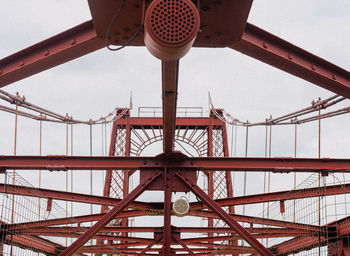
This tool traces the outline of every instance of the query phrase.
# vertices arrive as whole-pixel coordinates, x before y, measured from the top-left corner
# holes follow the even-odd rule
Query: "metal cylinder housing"
[[[191,48],[196,38],[200,24],[200,19],[198,10],[191,0],[153,0],[147,9],[145,17],[145,44],[152,55],[162,60],[167,61],[179,59],[185,55]]]

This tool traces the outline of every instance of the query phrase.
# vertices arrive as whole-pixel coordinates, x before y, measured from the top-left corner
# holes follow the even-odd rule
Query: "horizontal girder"
[[[319,159],[309,158],[235,158],[195,157],[191,158],[183,157],[171,158],[165,159],[161,157],[100,157],[78,156],[67,156],[61,155],[59,156],[0,156],[0,170],[14,169],[21,170],[45,170],[56,171],[79,170],[111,170],[115,169],[144,170],[177,169],[217,170],[246,171],[268,171],[281,173],[298,172],[320,172],[325,175],[329,172],[348,172],[350,169],[350,159],[337,159],[323,158]]]

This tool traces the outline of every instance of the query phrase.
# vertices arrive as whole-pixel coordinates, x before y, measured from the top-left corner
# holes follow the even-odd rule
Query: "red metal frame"
[[[162,84],[163,118],[131,118],[128,109],[113,125],[109,157],[25,156],[0,156],[0,170],[4,172],[9,169],[62,171],[73,170],[107,170],[104,189],[102,197],[57,191],[0,184],[0,191],[11,194],[48,198],[50,203],[54,199],[97,204],[101,205],[101,214],[81,216],[28,223],[2,224],[0,231],[6,235],[0,246],[6,243],[51,255],[84,255],[88,253],[113,255],[114,249],[123,254],[132,255],[150,255],[146,252],[158,252],[162,256],[174,255],[178,252],[188,252],[181,255],[209,255],[215,252],[220,254],[259,253],[264,255],[296,253],[303,250],[328,244],[328,255],[349,255],[349,245],[344,238],[350,234],[348,218],[325,226],[309,225],[234,214],[234,205],[281,201],[281,212],[284,208],[284,200],[350,193],[349,184],[309,190],[305,189],[239,197],[233,197],[231,171],[266,171],[282,173],[297,172],[316,172],[326,175],[330,172],[348,172],[350,168],[350,159],[229,158],[225,123],[212,115],[208,118],[176,118],[179,60],[162,61]],[[247,22],[252,0],[220,1],[203,0],[198,4],[201,23],[201,28],[193,47],[229,47],[324,88],[350,98],[350,73]],[[40,72],[102,48],[107,37],[110,44],[123,45],[132,37],[130,26],[140,23],[139,12],[145,11],[136,0],[130,0],[118,20],[118,25],[111,28],[112,33],[106,34],[115,9],[122,4],[122,0],[110,1],[98,1],[88,0],[93,19],[8,57],[0,60],[0,88]],[[172,192],[192,191],[203,201],[201,205],[192,202],[189,215],[209,218],[209,228],[171,227],[171,204]],[[140,227],[127,227],[127,218],[133,216],[144,216],[153,211],[164,216],[164,228]],[[150,203],[134,201],[146,189],[164,190],[164,203]],[[163,140],[163,154],[155,157],[139,157],[143,149],[158,140]],[[200,157],[187,157],[174,151],[175,140],[184,141],[194,148]],[[259,242],[257,238],[294,236],[294,238],[267,249]],[[67,249],[39,236],[78,237]],[[196,185],[195,170],[202,170],[208,177],[208,195]],[[128,185],[129,176],[136,170],[141,170],[141,177],[145,178],[137,188],[130,192]],[[181,232],[208,232],[208,237],[181,239]],[[96,221],[90,228],[64,226],[59,228],[51,226]],[[128,237],[129,232],[149,232],[154,234],[154,238]],[[138,34],[129,45],[144,46],[142,34]],[[237,240],[243,238],[254,248],[238,246]],[[122,225],[105,227],[115,218],[122,219]],[[99,242],[95,245],[83,246],[94,235]],[[251,228],[245,230],[237,221],[251,223]],[[253,224],[269,225],[280,228],[255,228]],[[224,182],[224,188],[216,189],[218,180]],[[221,221],[226,223],[230,228],[215,225]],[[181,245],[183,249],[170,247],[173,243]],[[121,190],[114,190],[113,182],[117,183]],[[224,236],[213,236],[213,233],[231,234]],[[151,248],[161,242],[162,247]],[[334,243],[334,233],[339,239]],[[230,242],[219,245],[218,241]],[[131,248],[140,245],[144,248]],[[114,206],[110,211],[108,206]],[[222,207],[228,207],[226,212]]]

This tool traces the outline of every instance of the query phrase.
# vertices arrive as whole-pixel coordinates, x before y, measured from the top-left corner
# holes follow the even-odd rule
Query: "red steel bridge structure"
[[[20,196],[48,198],[48,209],[53,200],[60,200],[101,205],[101,213],[28,222],[1,223],[1,245],[23,248],[45,255],[204,255],[289,255],[316,248],[325,247],[328,255],[349,255],[350,216],[325,225],[314,225],[236,214],[234,206],[278,201],[283,213],[285,200],[344,194],[350,192],[350,184],[329,187],[325,186],[309,189],[293,190],[237,197],[233,196],[232,173],[244,171],[289,173],[294,172],[310,172],[325,176],[331,173],[341,173],[350,171],[350,159],[279,158],[247,158],[229,157],[226,125],[221,109],[212,109],[208,117],[176,117],[177,104],[179,61],[192,47],[228,47],[331,91],[346,98],[350,98],[350,76],[349,72],[310,53],[247,22],[253,0],[228,0],[224,1],[198,0],[88,0],[92,19],[68,30],[0,60],[0,88],[105,47],[145,46],[154,56],[162,61],[162,117],[132,117],[128,108],[118,109],[113,125],[108,157],[99,156],[0,156],[0,170],[5,173],[9,170],[106,170],[103,196],[99,196],[6,184],[0,184],[2,193]],[[208,219],[206,227],[172,226],[172,196],[174,192],[193,192],[198,202],[191,202],[187,215]],[[129,226],[128,218],[146,216],[154,212],[163,217],[163,226]],[[141,157],[142,151],[149,145],[159,141],[163,142],[163,154],[151,157]],[[148,202],[136,200],[143,192],[150,191],[159,191],[164,194],[164,202]],[[194,149],[198,157],[189,156],[174,150],[176,142],[186,143]],[[140,170],[140,183],[133,189],[129,191],[129,177]],[[208,190],[204,191],[197,182],[199,170],[207,178]],[[73,238],[70,244],[58,243],[51,241],[50,237]],[[261,241],[272,238],[284,238],[278,243],[270,245]],[[205,233],[203,237],[191,236],[184,237],[186,233],[192,234]],[[149,233],[149,238],[142,237],[140,233]]]

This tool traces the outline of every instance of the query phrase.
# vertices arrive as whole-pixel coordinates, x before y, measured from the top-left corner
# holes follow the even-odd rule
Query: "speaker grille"
[[[189,0],[157,0],[151,7],[150,17],[151,29],[154,35],[161,41],[167,44],[177,44],[188,40],[189,39],[193,38],[193,34],[197,32],[196,29],[198,29],[199,18],[198,12],[194,4]]]

